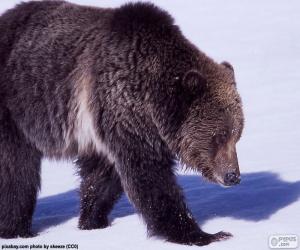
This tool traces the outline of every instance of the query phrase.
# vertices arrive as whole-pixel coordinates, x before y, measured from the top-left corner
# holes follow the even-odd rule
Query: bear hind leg
[[[0,238],[30,237],[34,235],[31,232],[31,225],[34,208],[36,203],[37,193],[40,186],[40,175],[41,153],[27,141],[23,134],[18,129],[10,117],[9,111],[1,106],[0,109],[0,205]]]

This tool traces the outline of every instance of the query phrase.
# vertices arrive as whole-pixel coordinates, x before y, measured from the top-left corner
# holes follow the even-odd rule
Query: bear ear
[[[206,80],[199,71],[195,70],[189,70],[185,75],[183,79],[183,84],[184,89],[188,90],[189,94],[196,95],[200,95],[205,89],[207,85],[207,81]]]
[[[220,64],[231,70],[234,72],[234,68],[233,67],[229,62],[225,61]]]

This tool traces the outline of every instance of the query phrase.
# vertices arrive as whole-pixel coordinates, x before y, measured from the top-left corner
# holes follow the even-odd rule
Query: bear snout
[[[239,174],[235,172],[230,172],[226,173],[224,177],[224,181],[223,181],[226,187],[227,186],[231,186],[239,184],[241,180]]]

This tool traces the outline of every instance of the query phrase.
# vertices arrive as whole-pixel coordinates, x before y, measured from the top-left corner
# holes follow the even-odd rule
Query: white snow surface
[[[296,0],[285,1],[281,0],[229,0],[225,1],[217,0],[158,0],[152,2],[171,12],[185,35],[203,51],[219,62],[226,60],[234,65],[239,91],[243,100],[246,121],[243,136],[238,145],[238,153],[243,182],[237,187],[225,189],[213,184],[209,184],[193,173],[180,173],[178,179],[184,190],[188,204],[203,230],[212,233],[222,230],[231,232],[234,236],[232,239],[211,244],[202,249],[268,249],[268,236],[275,234],[296,234],[300,237],[300,84],[300,2]],[[42,187],[33,221],[33,229],[40,234],[36,238],[6,240],[0,239],[0,244],[62,244],[73,243],[78,244],[80,250],[96,249],[123,250],[152,250],[199,249],[195,246],[184,246],[165,242],[155,238],[147,238],[146,227],[124,196],[111,214],[112,226],[103,230],[81,231],[77,228],[79,204],[78,192],[79,178],[75,173],[76,169],[70,162],[52,162],[45,160],[42,169]],[[74,3],[107,7],[115,7],[126,2],[122,0],[73,0]],[[20,2],[16,0],[0,0],[0,11],[2,12]]]

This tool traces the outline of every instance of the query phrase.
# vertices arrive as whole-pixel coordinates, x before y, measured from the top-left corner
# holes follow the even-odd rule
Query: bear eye
[[[223,131],[220,133],[215,135],[213,139],[215,144],[217,144],[219,146],[223,145],[228,141],[229,133],[227,131]]]

